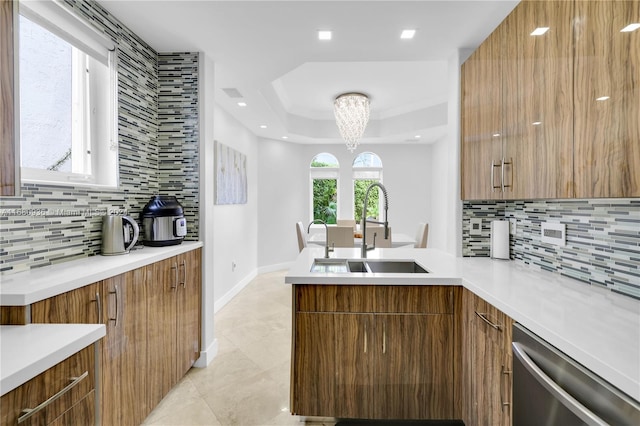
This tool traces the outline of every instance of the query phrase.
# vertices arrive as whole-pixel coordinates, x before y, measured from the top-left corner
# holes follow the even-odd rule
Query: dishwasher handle
[[[603,420],[595,414],[573,397],[541,370],[527,354],[523,346],[520,343],[514,342],[512,344],[513,352],[516,357],[534,378],[566,407],[583,421],[589,425],[598,426],[608,426],[608,423]]]

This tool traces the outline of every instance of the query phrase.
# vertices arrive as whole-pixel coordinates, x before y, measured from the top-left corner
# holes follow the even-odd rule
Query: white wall
[[[259,183],[258,187],[260,212],[258,219],[258,232],[260,244],[258,251],[258,263],[260,267],[286,264],[295,260],[298,253],[297,242],[295,235],[295,222],[302,221],[306,227],[311,218],[310,197],[309,166],[314,156],[321,152],[328,152],[336,156],[341,166],[339,184],[338,217],[352,218],[353,206],[351,164],[359,152],[370,151],[379,155],[383,165],[383,183],[388,190],[389,202],[389,221],[394,231],[414,235],[419,221],[429,221],[430,203],[431,198],[429,181],[431,177],[430,145],[392,144],[363,145],[353,153],[349,152],[344,145],[304,145],[265,139],[260,139],[258,153],[260,161],[258,167]]]
[[[210,363],[217,351],[217,345],[214,330],[214,308],[215,298],[213,262],[206,260],[214,258],[214,228],[213,224],[214,204],[213,192],[214,174],[213,170],[214,150],[214,78],[215,66],[211,58],[201,53],[199,57],[199,95],[201,99],[199,115],[200,145],[200,203],[199,220],[200,238],[203,242],[202,295],[202,351],[201,356],[196,365],[203,368]]]
[[[214,231],[213,248],[213,257],[205,260],[213,263],[215,310],[219,309],[250,281],[256,276],[257,267],[258,227],[258,200],[257,167],[258,161],[257,137],[216,104],[214,108],[214,139],[246,155],[247,159],[247,203],[231,205],[214,205],[212,218]]]
[[[431,166],[431,191],[432,201],[430,215],[432,219],[429,232],[429,246],[457,256],[461,256],[462,226],[462,204],[460,200],[460,175],[459,171],[460,157],[459,150],[460,128],[460,56],[457,52],[449,60],[449,87],[447,135],[432,146]]]

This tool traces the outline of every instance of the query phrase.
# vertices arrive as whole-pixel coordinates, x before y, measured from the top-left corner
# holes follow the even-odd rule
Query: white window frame
[[[23,167],[20,168],[22,182],[84,185],[113,188],[117,188],[119,183],[117,128],[117,56],[114,43],[106,36],[98,32],[61,2],[55,1],[20,1],[19,13],[26,18],[62,39],[73,47],[73,115],[74,119],[71,145],[72,149],[72,172],[64,172]],[[109,82],[108,87],[104,85],[105,80]],[[98,78],[90,78],[91,73]],[[106,67],[96,66],[103,63]]]

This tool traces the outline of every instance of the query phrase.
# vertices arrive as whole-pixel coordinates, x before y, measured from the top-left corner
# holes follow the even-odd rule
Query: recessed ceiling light
[[[415,137],[414,135],[415,139],[420,139],[421,137],[421,135],[415,135]]]
[[[611,97],[607,96],[603,96],[595,99],[597,100],[595,101],[602,101],[607,100]]]
[[[288,136],[282,136],[282,139],[288,139]]]
[[[620,32],[631,32],[636,30],[640,28],[640,23],[631,23],[622,29]]]
[[[266,129],[267,127],[267,125],[260,125],[261,130],[262,129]]]
[[[238,102],[237,105],[241,107],[245,107],[248,105],[244,102]]]
[[[531,33],[530,34],[530,35],[535,36],[542,35],[546,33],[549,29],[549,27],[538,27]]]
[[[502,135],[499,133],[495,133],[491,136],[496,137],[498,137]]]
[[[541,123],[540,121],[536,121],[532,123],[532,125],[537,126],[541,124]]]
[[[318,30],[318,40],[331,40],[332,38],[332,31],[328,30]]]
[[[414,29],[404,29],[401,34],[400,38],[403,39],[411,39],[415,36],[416,30]]]

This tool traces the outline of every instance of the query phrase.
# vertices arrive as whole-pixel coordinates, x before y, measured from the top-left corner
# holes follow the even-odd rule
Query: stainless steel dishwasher
[[[640,404],[570,358],[516,322],[513,327],[513,426],[537,426],[612,425],[616,426],[631,425],[635,426],[640,425]]]

